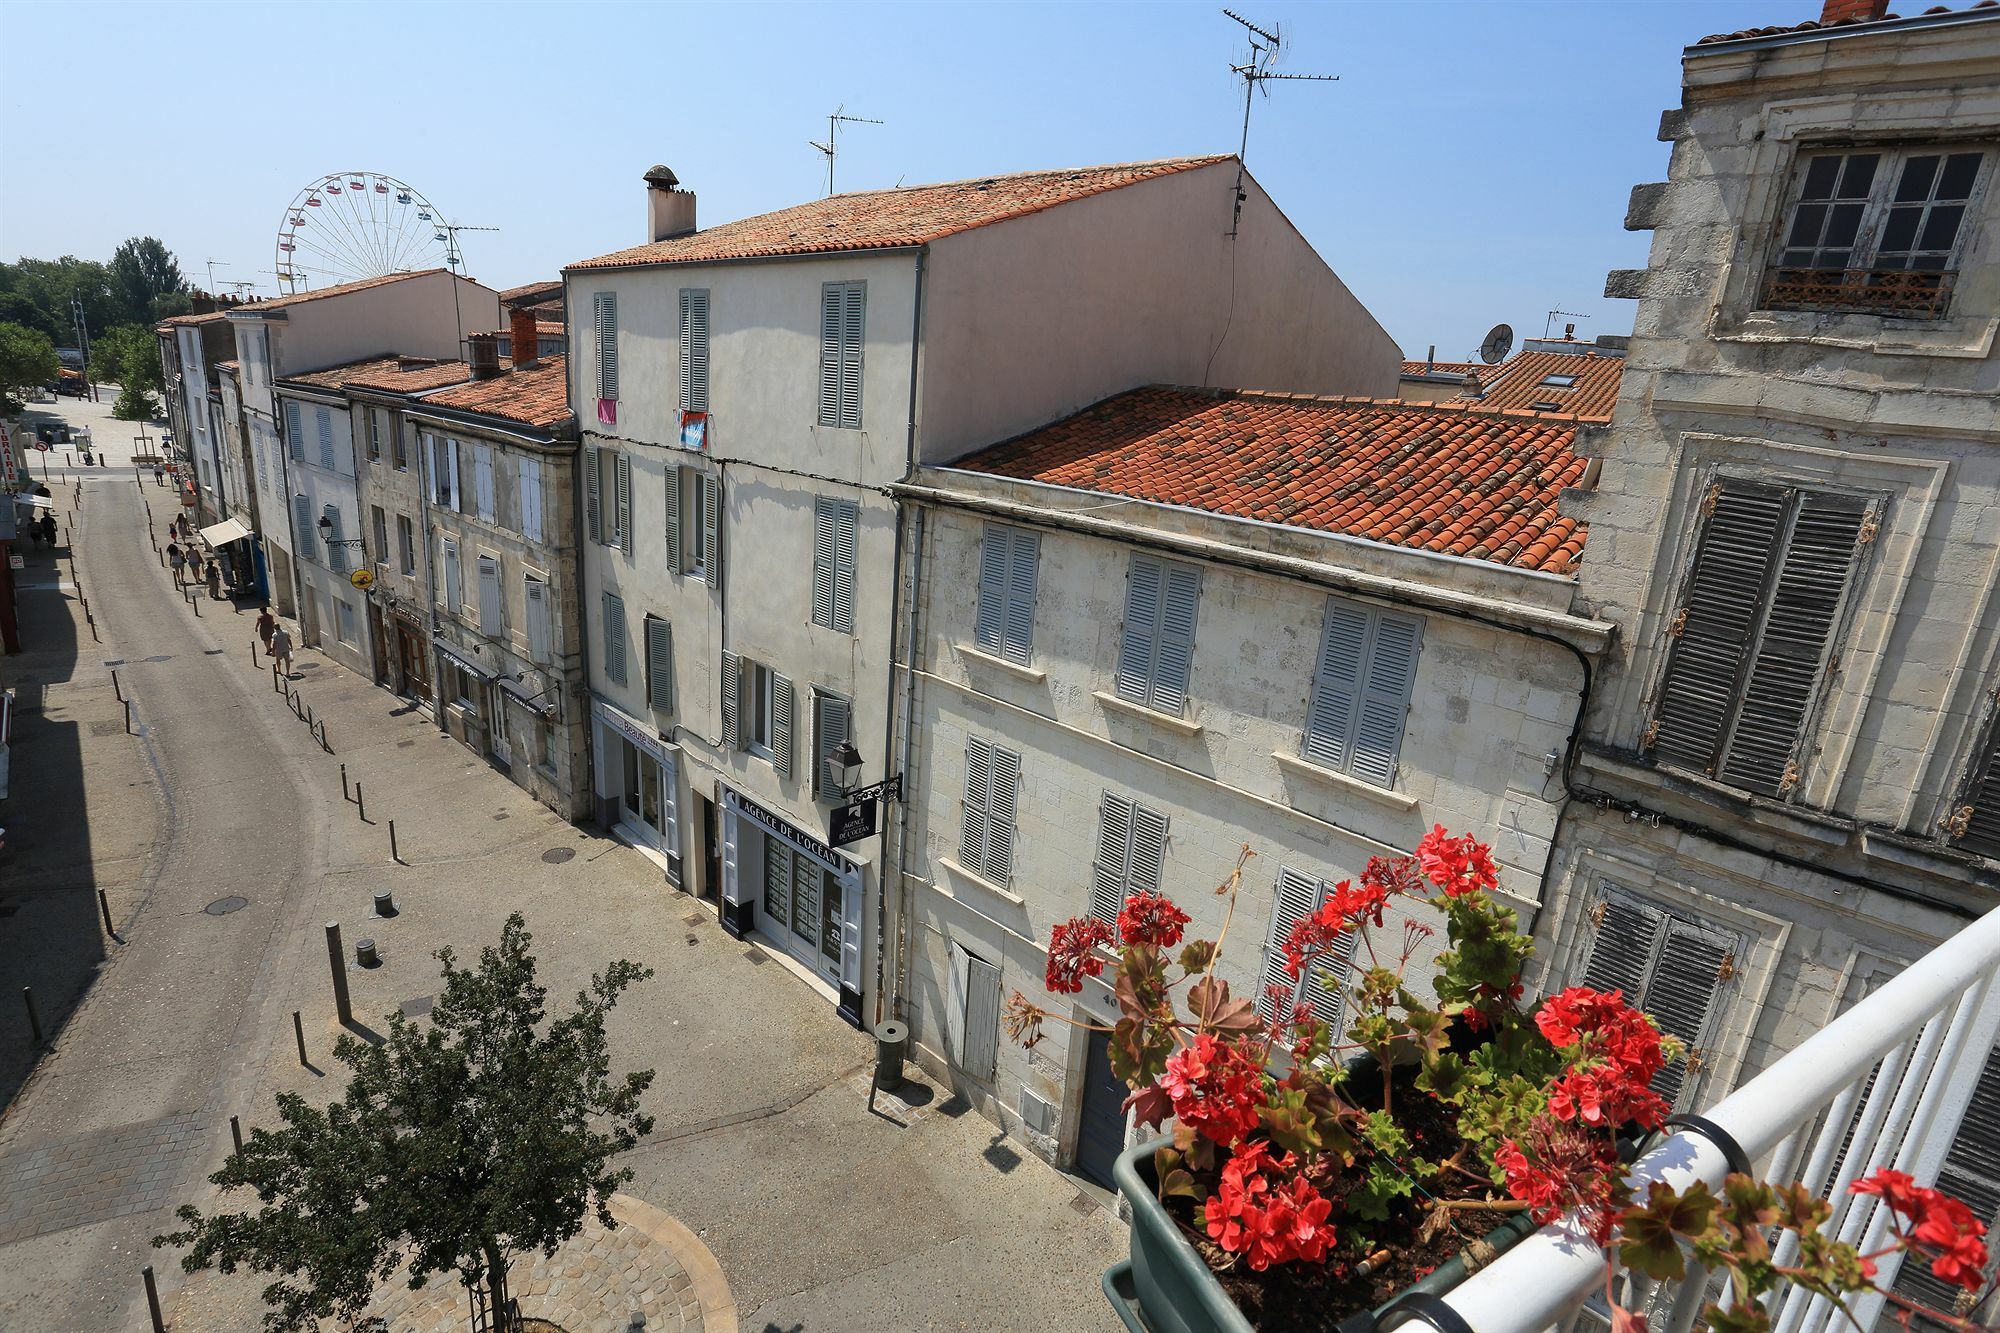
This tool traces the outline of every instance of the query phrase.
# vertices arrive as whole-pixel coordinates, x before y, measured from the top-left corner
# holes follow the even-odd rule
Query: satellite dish
[[[1513,346],[1514,336],[1511,326],[1501,323],[1493,327],[1486,336],[1479,350],[1480,359],[1487,365],[1497,364],[1504,359]]]

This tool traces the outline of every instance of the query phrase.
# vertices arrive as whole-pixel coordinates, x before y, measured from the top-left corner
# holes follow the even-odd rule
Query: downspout
[[[575,552],[573,587],[578,595],[572,603],[576,609],[578,679],[575,683],[574,702],[584,733],[582,777],[590,797],[588,808],[594,821],[597,809],[595,766],[596,750],[591,730],[594,716],[589,706],[590,681],[587,623],[587,609],[582,596],[587,579],[586,568],[590,544],[585,526],[584,498],[581,482],[582,450],[588,446],[583,440],[581,422],[572,405],[572,417],[576,421],[577,439],[575,450],[571,455],[572,539],[569,545]],[[564,600],[555,598],[551,589],[552,608]],[[574,809],[574,779],[570,799]]]
[[[426,649],[431,661],[434,720],[441,734],[449,734],[443,696],[442,656],[436,646],[439,627],[435,567],[437,536],[431,524],[429,495],[432,482],[431,471],[433,464],[432,449],[425,446],[425,432],[408,419],[406,402],[401,424],[414,430],[413,448],[418,457],[416,470],[419,495],[419,514],[422,526],[424,553],[424,613],[430,636]]]
[[[907,852],[907,810],[913,794],[906,789],[897,809],[893,866],[887,819],[882,830],[876,930],[876,1023],[882,1022],[886,959],[887,904],[892,882],[897,896],[896,982],[890,1012],[895,1019],[905,1016],[909,913],[902,872]],[[885,775],[902,774],[908,780],[913,728],[912,716],[915,675],[912,669],[904,669],[900,717],[896,699],[896,634],[903,619],[902,567],[905,538],[906,506],[898,497],[892,572],[890,662],[888,667],[884,766]],[[916,474],[917,438],[923,304],[927,246],[918,249],[915,257],[906,446],[905,483]],[[915,620],[921,604],[922,509],[918,509],[911,567],[909,658],[914,661],[916,639]]]
[[[260,359],[269,378],[268,393],[272,419],[280,444],[279,452],[281,465],[281,497],[287,520],[286,526],[291,535],[290,574],[294,592],[295,610],[300,626],[300,648],[305,648],[303,611],[305,607],[301,568],[302,552],[296,526],[296,511],[289,479],[289,467],[292,444],[286,429],[286,422],[277,398],[274,347],[271,329],[261,322],[257,327],[263,342]]]

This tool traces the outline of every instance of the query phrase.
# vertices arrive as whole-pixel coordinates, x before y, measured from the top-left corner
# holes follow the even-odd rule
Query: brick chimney
[[[531,309],[517,307],[510,310],[510,337],[513,368],[517,370],[532,368],[538,364],[538,331],[536,317]]]
[[[473,379],[484,380],[496,378],[500,374],[497,333],[476,333],[468,336],[468,359]]]
[[[648,242],[657,242],[696,231],[696,199],[694,193],[678,189],[678,179],[672,171],[663,165],[655,165],[642,177],[647,185],[648,215]]]
[[[1820,22],[1823,26],[1849,21],[1870,22],[1882,19],[1887,12],[1888,0],[1825,0]]]

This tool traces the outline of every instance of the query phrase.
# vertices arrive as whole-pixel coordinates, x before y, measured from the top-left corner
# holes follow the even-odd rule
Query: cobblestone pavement
[[[0,1245],[73,1227],[162,1208],[170,1185],[178,1183],[187,1158],[207,1131],[199,1114],[189,1113],[51,1140],[0,1159]]]

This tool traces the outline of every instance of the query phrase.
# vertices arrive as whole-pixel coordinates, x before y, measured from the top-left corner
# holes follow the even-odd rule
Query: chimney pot
[[[476,333],[468,336],[468,359],[473,378],[477,380],[492,379],[500,374],[497,335],[492,333]]]
[[[1870,22],[1882,19],[1886,14],[1889,0],[1825,0],[1820,22],[1824,26],[1847,22]]]
[[[510,310],[510,334],[513,368],[517,370],[532,368],[538,364],[538,330],[536,317],[531,309],[517,307]]]
[[[647,185],[648,241],[654,243],[696,231],[696,198],[692,192],[680,189],[677,175],[663,165],[656,165],[642,177]]]

